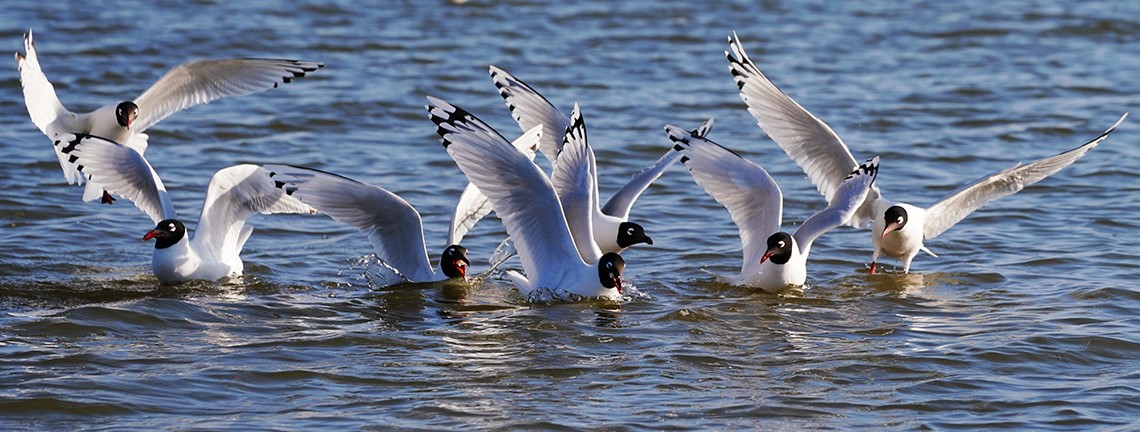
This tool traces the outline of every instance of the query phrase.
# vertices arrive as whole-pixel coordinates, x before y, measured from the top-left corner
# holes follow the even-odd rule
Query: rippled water
[[[367,256],[371,247],[356,232],[322,217],[259,216],[244,254],[247,276],[225,283],[157,284],[149,269],[151,244],[138,241],[151,222],[130,204],[81,204],[79,189],[66,186],[46,140],[28,120],[13,62],[0,94],[0,422],[3,429],[325,429],[454,428],[627,429],[1140,429],[1140,350],[1136,194],[1140,192],[1134,119],[1074,167],[987,207],[928,244],[942,258],[918,257],[912,275],[866,275],[869,235],[845,228],[826,235],[813,250],[808,288],[778,295],[715,284],[707,273],[738,270],[741,246],[728,214],[677,166],[650,189],[634,209],[657,245],[627,251],[627,277],[643,295],[622,303],[525,305],[506,281],[491,277],[472,286],[420,284],[378,288],[384,275]],[[195,220],[207,180],[217,169],[240,162],[280,162],[313,166],[387,187],[415,205],[424,216],[429,246],[443,248],[447,216],[466,180],[440,146],[422,107],[428,94],[446,98],[512,134],[518,131],[486,75],[489,63],[511,70],[565,109],[577,100],[585,110],[606,196],[668,146],[661,127],[667,122],[690,128],[710,116],[718,119],[712,138],[765,166],[784,188],[787,223],[795,226],[823,204],[800,170],[757,128],[737,96],[723,57],[726,35],[735,29],[760,67],[797,100],[837,130],[859,157],[882,156],[880,187],[892,198],[926,205],[962,183],[1016,163],[1069,149],[1097,135],[1124,111],[1135,111],[1140,87],[1140,6],[1132,2],[723,2],[597,2],[556,6],[531,1],[398,2],[302,2],[19,2],[0,15],[4,46],[19,51],[22,31],[34,27],[42,64],[67,106],[79,110],[135,96],[167,68],[191,58],[241,56],[302,58],[326,62],[326,69],[282,89],[183,111],[151,130],[149,158],[187,219]],[[501,224],[489,218],[466,240],[478,269],[503,235]]]

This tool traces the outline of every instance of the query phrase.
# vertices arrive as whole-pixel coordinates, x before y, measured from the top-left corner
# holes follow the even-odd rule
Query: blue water
[[[984,208],[928,244],[941,258],[917,257],[910,274],[867,275],[869,234],[844,228],[825,235],[812,250],[808,287],[776,295],[718,284],[707,274],[739,271],[740,241],[728,213],[676,166],[645,194],[633,211],[656,244],[626,251],[627,279],[643,294],[624,303],[526,305],[507,281],[493,277],[469,287],[444,284],[384,285],[385,273],[368,258],[370,246],[356,231],[320,216],[258,216],[244,253],[246,276],[223,283],[158,284],[150,272],[149,219],[124,200],[108,207],[79,201],[81,190],[65,184],[46,138],[29,122],[13,61],[0,93],[0,427],[6,430],[156,429],[777,429],[984,429],[1129,430],[1140,429],[1140,352],[1137,223],[1140,160],[1133,118],[1074,167]],[[136,96],[167,69],[191,58],[288,57],[325,62],[320,72],[271,92],[219,101],[179,113],[151,129],[148,156],[186,220],[195,221],[210,174],[236,163],[290,163],[323,169],[386,187],[415,205],[423,216],[429,249],[444,247],[447,218],[466,180],[442,149],[422,106],[428,94],[459,104],[509,135],[519,132],[486,74],[491,63],[511,71],[567,111],[577,101],[585,114],[606,197],[668,147],[663,124],[693,127],[710,116],[718,120],[711,138],[767,168],[784,189],[786,226],[793,227],[824,205],[813,186],[749,117],[727,71],[725,36],[736,30],[754,60],[785,91],[836,130],[859,157],[882,156],[879,185],[888,197],[925,206],[965,182],[1011,165],[1067,150],[1095,137],[1125,111],[1140,112],[1140,4],[1129,2],[597,2],[563,5],[527,1],[393,2],[298,2],[22,2],[6,5],[0,17],[0,43],[16,53],[24,31],[33,27],[43,66],[65,105],[77,111]],[[466,239],[478,271],[504,234],[501,224],[489,217]]]

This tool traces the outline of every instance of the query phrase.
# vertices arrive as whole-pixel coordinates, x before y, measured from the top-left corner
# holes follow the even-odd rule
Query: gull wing
[[[168,71],[134,101],[139,107],[139,115],[132,126],[137,131],[143,131],[178,111],[224,97],[246,95],[274,88],[321,68],[323,64],[314,62],[282,59],[219,59],[215,60],[201,60],[184,63]]]
[[[730,50],[724,53],[729,62],[729,69],[740,92],[740,96],[759,125],[788,155],[807,175],[809,179],[828,202],[832,201],[837,190],[853,167],[859,165],[847,146],[830,127],[805,109],[783,92],[765,76],[748,56],[735,33],[728,39]],[[855,227],[864,227],[874,220],[871,204],[880,195],[877,189],[872,189],[864,204],[848,224]]]
[[[146,159],[135,150],[104,138],[87,135],[65,134],[74,138],[69,142],[57,141],[55,145],[62,150],[74,166],[92,181],[96,182],[109,192],[127,199],[133,203],[155,223],[167,219],[178,219],[163,183]]]
[[[1020,191],[1025,187],[1040,181],[1075,162],[1106,139],[1127,117],[1126,112],[1116,123],[1102,134],[1085,144],[1062,153],[1023,165],[1019,164],[979,179],[948,194],[927,209],[923,235],[928,239],[936,237],[985,204]]]
[[[779,231],[782,212],[782,197],[780,189],[772,177],[760,166],[713,142],[670,125],[665,128],[670,140],[682,148],[683,157],[681,161],[689,170],[694,180],[711,196],[726,207],[739,230],[744,252],[743,274],[758,271],[760,258],[766,249],[766,241],[769,236]]]
[[[293,197],[338,221],[353,227],[365,235],[372,245],[377,258],[394,268],[411,281],[432,281],[436,276],[427,252],[421,216],[410,204],[396,194],[379,187],[334,174],[314,169],[287,165],[267,164],[264,168],[269,171],[273,180]]]

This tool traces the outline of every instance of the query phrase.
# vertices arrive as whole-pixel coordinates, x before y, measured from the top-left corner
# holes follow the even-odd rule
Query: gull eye
[[[781,240],[781,241],[778,242],[778,246],[781,248],[785,247],[785,242]]]
[[[632,228],[628,228],[627,230],[627,234],[630,235],[632,235],[634,233],[634,229]]]

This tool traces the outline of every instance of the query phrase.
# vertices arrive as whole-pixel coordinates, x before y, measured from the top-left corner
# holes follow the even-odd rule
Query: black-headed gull
[[[636,175],[606,202],[594,216],[593,227],[595,240],[602,252],[621,252],[632,245],[640,243],[653,244],[640,225],[629,221],[629,215],[635,202],[647,188],[681,157],[676,150],[670,149],[652,165]],[[572,120],[530,86],[502,69],[492,65],[489,69],[492,80],[521,129],[526,130],[541,125],[544,131],[543,136],[539,143],[539,149],[555,167],[564,144],[566,131],[573,125]],[[700,134],[706,134],[714,124],[711,119],[699,128]]]
[[[289,196],[276,186],[268,171],[256,165],[236,165],[219,170],[210,181],[196,229],[192,238],[177,216],[163,183],[143,156],[133,149],[100,137],[84,136],[69,140],[64,155],[75,162],[75,170],[97,182],[109,192],[129,199],[157,225],[142,238],[155,241],[151,270],[160,281],[204,280],[215,281],[228,276],[240,276],[244,270],[240,252],[254,229],[244,223],[252,214],[299,213],[316,213],[311,207]],[[67,142],[57,142],[57,147],[63,147]]]
[[[410,282],[423,282],[438,281],[450,278],[465,278],[470,264],[465,247],[455,244],[448,245],[442,252],[438,271],[431,265],[426,247],[421,216],[412,205],[394,193],[379,187],[334,174],[309,168],[288,165],[264,164],[264,168],[270,171],[270,176],[293,197],[338,221],[353,227],[365,234],[373,246],[376,256]]]
[[[279,59],[232,59],[202,60],[186,62],[168,71],[137,98],[106,105],[92,112],[79,114],[71,112],[64,107],[40,66],[30,29],[24,36],[25,54],[15,53],[26,105],[31,119],[38,129],[54,142],[69,134],[98,136],[127,146],[144,155],[147,145],[147,129],[178,111],[223,97],[246,95],[276,87],[320,68],[323,64],[306,61]],[[85,179],[64,156],[63,148],[56,146],[56,153],[69,184],[83,183]],[[104,203],[110,203],[111,199],[97,184],[89,183],[84,191],[84,200],[89,201],[102,197]]]
[[[587,263],[594,263],[600,256],[599,252],[618,252],[636,243],[646,243],[652,245],[652,241],[638,224],[622,220],[602,213],[597,186],[597,173],[595,156],[587,141],[586,128],[579,106],[575,104],[570,118],[571,122],[563,134],[564,142],[551,176],[551,182],[563,208],[573,238],[583,260]],[[604,248],[598,238],[610,239],[616,230],[616,241]]]
[[[1100,143],[1128,116],[1126,112],[1115,124],[1098,137],[1079,147],[1025,164],[1019,164],[978,179],[948,194],[927,208],[891,201],[883,197],[877,187],[873,187],[848,224],[856,228],[872,227],[873,249],[870,272],[874,274],[877,259],[882,255],[902,260],[904,273],[909,272],[911,261],[921,251],[937,256],[923,245],[923,241],[936,237],[987,203],[1015,193],[1027,186],[1042,180],[1075,162]],[[725,52],[731,73],[740,91],[740,96],[759,125],[805,172],[811,181],[826,199],[832,199],[844,178],[842,173],[856,161],[847,146],[832,129],[789,97],[765,76],[747,55],[735,33],[727,39],[731,50]]]
[[[689,170],[694,180],[712,197],[726,207],[739,230],[744,252],[744,259],[741,273],[733,277],[720,277],[720,281],[735,285],[757,287],[769,292],[777,292],[789,286],[804,285],[807,276],[806,263],[813,241],[825,233],[848,222],[871,188],[878,173],[878,156],[861,165],[844,168],[845,180],[838,186],[827,207],[809,218],[791,235],[780,231],[782,212],[782,194],[777,184],[762,167],[711,141],[670,125],[665,127],[670,140],[683,149],[682,162]]]
[[[506,273],[529,300],[536,290],[544,289],[560,296],[567,294],[615,300],[621,298],[623,259],[616,253],[606,253],[592,266],[581,259],[577,250],[559,200],[549,179],[528,156],[516,148],[491,127],[469,113],[440,99],[430,97],[427,108],[448,153],[473,184],[487,196],[518,251],[525,275],[510,271]]]

